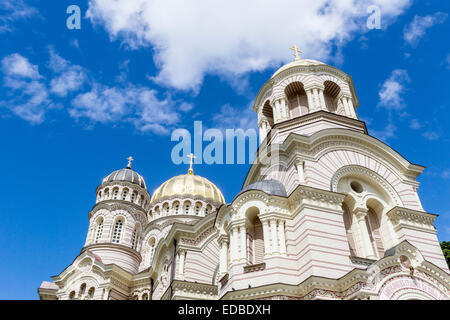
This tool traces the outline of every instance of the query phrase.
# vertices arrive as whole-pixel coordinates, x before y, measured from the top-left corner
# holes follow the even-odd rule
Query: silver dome
[[[142,176],[141,176],[136,172],[128,168],[123,169],[117,170],[113,172],[105,178],[103,179],[102,183],[116,181],[125,181],[130,182],[134,184],[136,184],[146,189],[146,185],[144,180]]]
[[[286,197],[288,195],[284,186],[280,181],[271,179],[272,180],[265,180],[256,182],[249,185],[245,187],[241,190],[237,196],[249,190],[259,190],[264,192],[270,195],[274,195]]]

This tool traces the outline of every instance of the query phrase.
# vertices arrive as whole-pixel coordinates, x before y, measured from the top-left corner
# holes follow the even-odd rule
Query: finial
[[[294,51],[294,57],[295,55],[294,61],[297,61],[301,59],[299,55],[299,53],[303,53],[303,51],[299,49],[296,45],[294,45],[289,49]]]
[[[193,175],[193,159],[196,158],[192,153],[190,154],[186,157],[190,158],[190,167],[188,171],[189,176],[190,175]]]
[[[131,169],[131,163],[134,159],[130,156],[126,159],[128,160],[127,168],[130,169]]]

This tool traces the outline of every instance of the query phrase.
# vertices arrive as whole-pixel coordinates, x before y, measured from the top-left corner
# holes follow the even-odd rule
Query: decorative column
[[[376,259],[368,231],[365,217],[366,217],[368,210],[369,209],[365,208],[358,207],[354,209],[354,214],[355,214],[358,225],[359,226],[362,243],[363,254],[365,258],[372,259]]]
[[[277,221],[276,219],[272,219],[270,222],[271,231],[272,239],[272,254],[278,253],[278,246],[277,227]]]
[[[304,184],[305,182],[304,165],[304,161],[303,160],[299,160],[296,164],[297,173],[298,173],[299,182],[300,184]]]
[[[185,278],[184,277],[184,267],[185,261],[186,251],[183,250],[178,253],[179,258],[178,265],[178,274],[181,279]]]
[[[234,261],[238,259],[238,229],[237,227],[233,227],[230,233],[230,261]]]
[[[228,272],[228,242],[226,238],[221,238],[220,240],[219,238],[220,244],[220,259],[219,270],[219,274],[224,274]]]
[[[315,88],[313,89],[314,103],[314,110],[317,111],[315,110],[319,110],[321,109],[320,104],[320,100],[318,90],[319,89]]]
[[[319,92],[320,106],[322,110],[327,111],[327,109],[324,97],[324,90],[322,88],[318,89]]]
[[[244,260],[245,262],[247,255],[247,245],[246,232],[246,228],[245,224],[239,227],[240,229],[240,260]]]
[[[281,98],[280,101],[280,107],[282,111],[282,116],[283,120],[287,120],[289,118],[288,114],[287,109],[286,99],[285,98]]]
[[[348,108],[350,112],[350,116],[353,118],[357,119],[356,111],[355,110],[352,99],[348,97],[347,100]]]
[[[313,92],[312,89],[308,89],[308,90],[305,89],[307,95],[308,105],[309,112],[311,112],[315,111],[314,100]]]
[[[273,107],[274,123],[279,123],[282,117],[280,113],[280,102],[281,101],[277,100],[274,102],[275,106]]]
[[[280,253],[283,255],[287,254],[286,253],[286,249],[285,230],[285,222],[284,220],[280,220],[279,222],[278,231],[278,237],[280,244],[279,249],[280,247]]]
[[[264,254],[266,255],[270,254],[270,249],[269,228],[269,224],[268,220],[264,220],[262,221],[263,229],[264,249]]]

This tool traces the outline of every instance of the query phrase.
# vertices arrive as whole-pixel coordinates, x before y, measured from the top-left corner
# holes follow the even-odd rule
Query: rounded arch
[[[373,185],[377,186],[378,191],[380,191],[391,201],[393,206],[403,206],[403,204],[400,197],[396,191],[391,185],[390,183],[377,173],[367,168],[361,166],[355,165],[348,165],[340,168],[334,173],[331,179],[330,186],[330,190],[334,192],[347,191],[350,190],[339,190],[339,184],[343,178],[356,178],[360,184],[361,183],[361,179]],[[349,184],[349,189],[351,189],[351,185]]]
[[[264,116],[269,123],[269,125],[271,128],[274,124],[274,119],[273,108],[271,105],[269,100],[267,100],[264,104],[262,108],[261,114]]]
[[[337,109],[337,103],[338,97],[341,91],[341,89],[339,85],[332,81],[328,80],[327,80],[323,82],[324,88],[324,97],[326,106],[328,111],[331,112],[336,113]]]
[[[308,100],[304,86],[302,82],[295,81],[286,86],[284,92],[286,97],[287,105],[289,112],[289,117],[290,119],[298,117],[309,113],[309,107]]]

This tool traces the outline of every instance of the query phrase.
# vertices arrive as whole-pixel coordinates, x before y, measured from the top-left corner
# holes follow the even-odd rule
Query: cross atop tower
[[[303,53],[303,51],[299,49],[296,45],[294,45],[289,49],[294,51],[294,55],[295,57],[294,61],[297,61],[301,59],[299,55],[299,53]]]
[[[193,172],[193,159],[197,158],[193,155],[195,154],[190,153],[192,154],[187,155],[188,158],[190,158],[190,167],[188,171],[188,174],[191,174],[192,176]]]
[[[128,162],[127,168],[130,169],[131,169],[131,162],[135,160],[130,156],[127,158]]]

